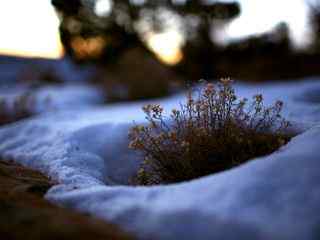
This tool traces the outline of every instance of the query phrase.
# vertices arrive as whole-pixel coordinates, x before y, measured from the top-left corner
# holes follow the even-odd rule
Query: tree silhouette
[[[123,0],[111,1],[112,5],[111,11],[104,15],[98,15],[94,12],[96,1],[89,1],[73,0],[69,1],[59,0],[52,0],[52,3],[60,13],[61,19],[61,24],[60,28],[62,41],[66,49],[67,54],[78,60],[77,48],[84,47],[91,44],[84,42],[97,37],[104,40],[99,42],[108,42],[102,47],[101,54],[98,55],[82,57],[82,60],[91,60],[96,59],[106,61],[114,62],[119,55],[128,49],[137,46],[145,47],[144,36],[147,32],[161,32],[173,24],[179,24],[179,29],[185,37],[184,55],[186,59],[190,58],[199,65],[208,65],[212,66],[210,54],[215,50],[212,40],[212,36],[215,20],[223,21],[227,21],[237,16],[240,12],[240,6],[236,3],[227,3],[215,2],[209,3],[204,1],[192,0],[179,1],[177,0],[153,0],[137,1]],[[75,44],[74,39],[79,40],[80,36],[83,42],[79,41]],[[201,54],[193,54],[196,52]]]
[[[311,23],[313,28],[314,40],[312,45],[312,49],[315,53],[319,54],[320,52],[320,3],[314,3],[316,4],[311,4],[309,5],[311,9]]]

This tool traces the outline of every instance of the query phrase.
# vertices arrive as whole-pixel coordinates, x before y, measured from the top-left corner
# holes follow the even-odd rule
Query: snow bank
[[[96,70],[95,66],[93,65],[80,66],[73,63],[72,60],[67,57],[60,59],[53,59],[31,58],[27,58],[10,56],[6,56],[0,55],[0,87],[7,86],[12,86],[17,84],[17,82],[22,82],[26,79],[32,80],[29,78],[36,78],[40,76],[36,75],[40,72],[55,73],[59,78],[65,82],[82,82],[86,81],[91,78],[94,74]]]
[[[68,207],[95,214],[100,217],[113,221],[136,233],[143,239],[285,239],[319,239],[317,228],[320,222],[320,186],[319,157],[318,151],[320,140],[320,126],[314,128],[291,141],[288,145],[276,153],[264,158],[257,159],[236,169],[190,182],[168,186],[143,188],[98,186],[86,189],[67,191],[62,187],[55,187],[46,196],[53,201]]]
[[[56,85],[46,86],[36,89],[29,89],[25,86],[12,87],[0,88],[0,99],[4,99],[9,109],[14,109],[13,105],[15,100],[22,96],[29,94],[32,96],[33,102],[29,107],[31,112],[37,113],[41,113],[51,111],[55,111],[63,109],[70,109],[81,108],[85,107],[99,104],[103,104],[104,98],[102,92],[98,89],[87,84],[66,84],[62,85],[58,84]]]
[[[127,134],[133,120],[143,123],[144,117],[140,109],[145,102],[126,103],[101,106],[95,106],[71,109],[61,107],[59,111],[45,113],[34,118],[0,128],[0,156],[40,170],[60,182],[47,193],[46,197],[55,203],[95,215],[119,224],[128,230],[136,234],[142,239],[315,239],[319,239],[320,209],[320,174],[319,170],[320,124],[320,104],[319,98],[320,80],[310,79],[300,82],[282,84],[254,85],[237,84],[236,88],[238,95],[248,97],[261,92],[269,104],[277,99],[285,100],[285,114],[302,133],[277,152],[265,157],[257,159],[229,171],[188,182],[168,186],[144,187],[114,186],[125,183],[136,170],[139,163],[139,156],[127,148],[128,141]],[[169,110],[183,100],[182,94],[160,101]],[[73,97],[69,92],[66,96]]]

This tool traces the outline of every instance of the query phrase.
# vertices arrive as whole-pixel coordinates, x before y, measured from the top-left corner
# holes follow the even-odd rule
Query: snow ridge
[[[265,97],[268,104],[279,98],[285,102],[285,116],[294,123],[294,127],[302,133],[278,151],[268,156],[258,158],[237,168],[191,181],[167,186],[145,187],[132,187],[123,185],[137,169],[139,162],[139,156],[128,149],[128,132],[133,120],[143,122],[144,117],[140,109],[144,102],[100,106],[93,104],[98,100],[90,97],[80,99],[87,104],[78,103],[73,109],[69,108],[77,98],[60,101],[56,110],[43,113],[30,119],[2,127],[0,131],[0,155],[3,159],[12,160],[41,171],[60,183],[50,189],[46,196],[52,202],[100,217],[119,224],[127,230],[134,233],[141,239],[264,239],[319,239],[320,209],[320,174],[319,170],[320,158],[319,152],[320,142],[320,115],[319,96],[314,93],[320,89],[320,80],[310,79],[299,82],[251,86],[243,84],[236,85],[237,94],[248,97],[261,92]],[[165,108],[169,109],[183,101],[181,95],[160,101]],[[70,90],[65,96],[75,97]]]

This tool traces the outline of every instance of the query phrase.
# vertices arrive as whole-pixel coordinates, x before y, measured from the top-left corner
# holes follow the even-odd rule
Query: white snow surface
[[[228,239],[320,239],[320,156],[319,152],[320,142],[320,79],[314,78],[296,82],[252,85],[246,84],[236,84],[237,95],[248,97],[262,92],[268,105],[278,99],[285,101],[284,115],[292,122],[294,128],[301,133],[279,150],[269,156],[258,158],[231,170],[187,182],[166,186],[144,187],[135,187],[123,185],[137,169],[141,156],[128,149],[128,141],[127,134],[134,121],[144,123],[144,117],[141,108],[146,102],[99,105],[99,99],[92,97],[76,97],[71,86],[62,89],[50,89],[52,96],[56,96],[59,107],[54,111],[46,111],[32,118],[9,125],[0,128],[0,158],[8,160],[12,160],[41,171],[59,182],[57,186],[52,187],[46,195],[47,199],[57,204],[91,214],[117,224],[142,239]],[[184,95],[180,94],[166,99],[149,101],[159,103],[169,110],[184,101]],[[66,91],[63,101],[59,100],[59,93]]]

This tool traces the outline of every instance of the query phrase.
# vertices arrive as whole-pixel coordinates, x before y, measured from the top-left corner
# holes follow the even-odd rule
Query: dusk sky
[[[0,10],[0,28],[2,31],[0,41],[0,54],[4,54],[24,56],[34,56],[50,58],[58,58],[62,56],[62,47],[59,38],[59,33],[58,29],[59,21],[49,0],[2,0]],[[254,0],[241,0],[242,8],[242,13],[240,17],[230,24],[223,35],[228,38],[237,38],[247,36],[251,34],[260,33],[271,29],[278,23],[283,21],[289,24],[294,40],[297,44],[304,44],[309,33],[307,28],[308,18],[308,12],[304,0]],[[150,41],[149,45],[157,51],[161,51],[163,55],[168,55],[169,57],[174,53],[181,42],[181,38],[175,33],[170,32],[169,34],[154,37]],[[97,11],[105,11],[108,7],[107,0],[99,0],[97,6]],[[168,42],[177,43],[169,45]]]

